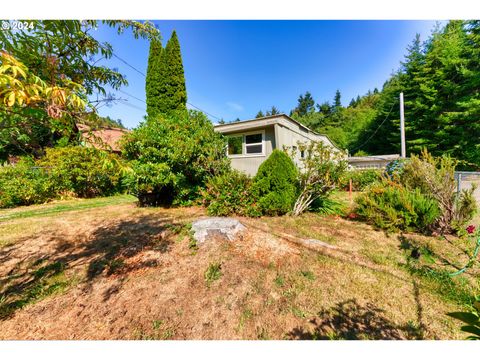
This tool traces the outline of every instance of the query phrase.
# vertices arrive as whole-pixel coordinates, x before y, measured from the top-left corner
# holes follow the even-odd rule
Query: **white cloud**
[[[235,111],[237,111],[239,112],[244,110],[244,107],[241,105],[234,102],[228,102],[226,103],[228,107]]]

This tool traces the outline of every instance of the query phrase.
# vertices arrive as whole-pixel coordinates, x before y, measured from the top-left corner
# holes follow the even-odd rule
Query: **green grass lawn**
[[[72,211],[85,210],[106,206],[133,203],[138,199],[131,195],[122,194],[114,196],[89,199],[77,199],[58,201],[52,202],[44,205],[26,206],[9,209],[0,210],[0,222],[8,220],[40,216],[45,216]]]

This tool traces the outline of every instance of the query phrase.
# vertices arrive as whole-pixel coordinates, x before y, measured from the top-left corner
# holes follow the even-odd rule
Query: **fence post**
[[[462,174],[460,173],[458,173],[457,180],[457,198],[460,194],[461,188]]]

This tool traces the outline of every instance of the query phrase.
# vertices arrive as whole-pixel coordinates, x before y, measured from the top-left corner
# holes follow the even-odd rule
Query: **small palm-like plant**
[[[470,334],[466,339],[473,340],[480,340],[480,296],[476,296],[474,302],[469,311],[465,312],[453,312],[446,314],[451,317],[452,317],[461,321],[466,325],[461,326],[461,330]]]

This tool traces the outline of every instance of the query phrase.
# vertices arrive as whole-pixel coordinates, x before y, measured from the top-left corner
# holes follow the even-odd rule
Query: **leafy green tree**
[[[108,43],[99,41],[91,33],[98,28],[100,23],[117,29],[118,33],[124,33],[126,29],[131,29],[135,38],[159,38],[159,32],[151,23],[147,22],[106,20],[101,22],[94,20],[85,21],[69,20],[34,20],[32,29],[8,29],[0,32],[0,43],[4,53],[14,58],[27,69],[26,78],[22,73],[18,74],[15,92],[20,89],[20,85],[28,85],[33,75],[37,80],[34,84],[44,88],[33,101],[15,102],[12,105],[9,101],[0,103],[0,160],[11,154],[28,154],[42,152],[43,147],[52,145],[60,139],[75,140],[76,122],[81,121],[100,104],[111,100],[107,93],[107,88],[118,90],[122,86],[127,84],[126,78],[116,70],[100,63],[99,59],[110,59],[113,55],[113,47]],[[87,106],[67,106],[69,95],[72,100],[75,95],[85,102]],[[94,97],[89,95],[98,95],[99,100],[91,101]],[[0,65],[6,65],[4,55]],[[23,96],[15,96],[17,100]]]
[[[128,179],[128,187],[133,194],[139,198],[141,206],[155,205],[176,203],[183,204],[198,198],[200,189],[204,187],[208,178],[222,173],[228,169],[229,162],[225,152],[226,143],[222,135],[214,131],[213,125],[205,115],[197,111],[173,111],[168,114],[161,114],[155,117],[149,118],[131,133],[125,136],[123,143],[123,154],[126,159],[131,160],[132,170]]]

